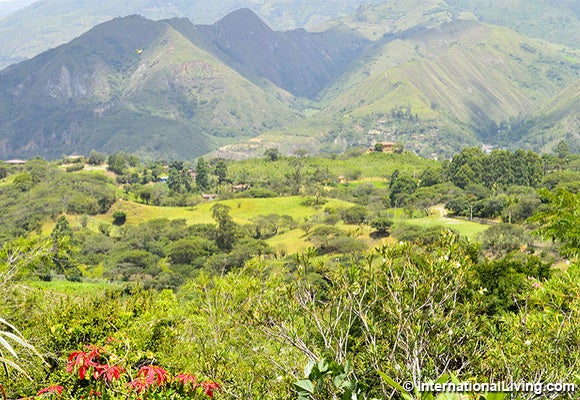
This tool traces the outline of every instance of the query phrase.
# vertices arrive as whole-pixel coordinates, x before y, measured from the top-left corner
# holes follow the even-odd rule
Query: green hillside
[[[225,147],[223,154],[251,151],[255,154],[269,147],[279,147],[290,152],[299,147],[315,148],[321,151],[339,151],[352,146],[371,146],[380,141],[402,142],[406,147],[424,156],[451,156],[465,146],[487,144],[495,144],[499,128],[503,121],[533,114],[550,104],[554,98],[580,77],[580,51],[560,45],[556,45],[523,36],[509,29],[458,17],[451,22],[442,21],[437,11],[437,2],[433,2],[430,15],[435,19],[424,20],[425,28],[400,31],[393,28],[414,17],[408,13],[399,14],[387,33],[380,30],[384,16],[376,11],[367,18],[359,31],[369,37],[374,25],[380,35],[351,66],[348,71],[323,92],[317,111],[308,119],[289,127],[271,132],[245,145]],[[578,109],[572,105],[559,111],[573,119],[578,113]],[[544,147],[536,142],[531,148],[539,149]],[[426,28],[436,20],[439,24],[432,28]],[[569,93],[562,98],[574,98]]]
[[[499,2],[483,0],[450,0],[446,2],[458,10],[469,10],[482,21],[509,27],[525,35],[578,48],[580,44],[580,3],[575,0],[561,0],[557,1],[543,0],[506,0]]]
[[[567,143],[571,151],[576,153],[580,152],[580,80],[570,86],[553,101],[536,113],[525,119],[508,124],[505,134],[499,134],[496,139],[498,144],[515,148],[532,148],[547,152],[552,151],[557,144],[562,140]]]
[[[57,157],[64,153],[78,152],[87,154],[93,148],[109,152],[121,149],[145,155],[155,155],[171,158],[190,158],[207,152],[218,145],[245,136],[254,136],[263,130],[290,122],[298,116],[287,105],[289,96],[270,85],[257,86],[224,64],[217,58],[196,46],[167,24],[134,16],[114,20],[99,26],[72,42],[4,71],[0,75],[2,86],[0,90],[1,149],[3,157],[40,154],[46,157]]]

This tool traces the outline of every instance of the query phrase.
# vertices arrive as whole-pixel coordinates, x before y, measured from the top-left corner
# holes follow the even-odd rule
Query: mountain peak
[[[226,27],[230,30],[251,32],[255,33],[262,32],[272,32],[272,29],[252,10],[248,8],[242,8],[228,14],[219,21],[214,24],[218,29]]]

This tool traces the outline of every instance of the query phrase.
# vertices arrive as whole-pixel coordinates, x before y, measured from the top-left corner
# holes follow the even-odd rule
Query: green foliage
[[[390,200],[392,205],[397,206],[403,206],[409,204],[411,201],[411,195],[415,192],[418,186],[416,182],[413,178],[406,176],[399,176],[394,180],[390,189]]]
[[[196,170],[196,174],[195,181],[197,190],[201,192],[207,191],[210,187],[209,176],[209,168],[203,157],[200,157],[197,162],[195,172]]]
[[[176,193],[186,193],[191,192],[193,188],[192,183],[192,178],[189,170],[185,167],[183,162],[175,161],[169,167],[169,176],[167,180],[167,184],[170,190]]]
[[[513,251],[526,244],[530,241],[529,233],[526,232],[525,228],[515,225],[505,223],[492,226],[481,234],[481,239],[483,248],[489,250],[495,254],[504,254]]]
[[[23,173],[14,177],[13,182],[12,182],[15,187],[24,192],[30,190],[34,183],[32,177],[29,173]]]
[[[359,205],[356,205],[349,208],[343,209],[340,210],[340,215],[343,220],[346,224],[361,224],[366,222],[368,214],[367,208]]]
[[[91,165],[99,165],[103,164],[106,160],[106,155],[93,149],[93,150],[90,151],[88,158],[88,163]]]
[[[271,161],[277,161],[280,155],[278,148],[268,148],[264,153],[264,157],[265,155],[267,159]]]
[[[232,249],[237,240],[237,230],[232,218],[229,214],[231,208],[225,205],[219,203],[211,207],[212,217],[217,222],[216,241],[217,246],[221,249],[227,251]]]
[[[227,164],[225,160],[223,159],[218,159],[214,166],[214,174],[217,176],[218,180],[217,182],[219,186],[220,185],[231,182],[228,178]]]
[[[577,257],[580,253],[580,223],[578,225],[580,205],[580,194],[573,194],[563,189],[559,189],[554,193],[542,189],[540,193],[547,204],[547,208],[535,214],[530,220],[541,225],[534,233],[557,242],[561,243],[560,252],[563,256],[570,257]]]
[[[382,236],[387,235],[394,222],[390,219],[386,217],[380,217],[371,221],[370,226],[374,228],[378,234]]]
[[[337,364],[334,360],[328,361],[323,358],[316,362],[310,359],[304,369],[304,379],[296,381],[293,384],[298,395],[298,400],[317,399],[326,399],[330,398],[348,400],[362,396],[361,389],[357,386],[356,378],[348,360],[344,366]]]
[[[127,217],[127,216],[126,212],[119,210],[117,211],[116,211],[112,214],[113,220],[113,224],[119,226],[124,225],[126,221]]]
[[[214,243],[210,240],[199,237],[194,237],[186,239],[180,239],[174,242],[168,252],[169,261],[173,264],[185,264],[199,267],[203,266],[206,258],[212,254],[217,253],[217,249]]]
[[[126,173],[128,166],[128,155],[123,152],[117,152],[110,155],[107,159],[107,168],[111,171],[119,175],[122,175]]]
[[[323,225],[315,228],[309,233],[309,239],[314,246],[318,254],[341,253],[355,253],[363,250],[366,246],[361,242],[349,236],[339,228],[328,225]]]
[[[240,197],[257,198],[271,198],[278,197],[278,193],[275,192],[271,190],[263,188],[252,188],[245,191],[240,194]]]
[[[428,166],[422,173],[419,178],[421,187],[430,187],[438,184],[443,183],[442,170],[436,170]]]
[[[512,152],[504,150],[494,150],[487,156],[478,148],[469,148],[461,151],[458,155],[454,156],[446,171],[449,178],[457,187],[465,188],[472,183],[481,183],[490,188],[506,187],[512,185],[517,185],[535,187],[540,183],[543,175],[541,158],[536,154],[529,151],[519,150]]]
[[[18,329],[4,319],[0,318],[0,340],[0,364],[2,364],[5,376],[8,381],[9,377],[9,367],[28,377],[28,375],[24,369],[18,364],[18,353],[22,353],[22,350],[35,355],[42,359],[42,355],[30,344],[26,340],[18,330]],[[14,349],[18,349],[18,352]]]
[[[499,314],[503,311],[517,312],[530,288],[539,288],[542,282],[551,276],[550,266],[534,256],[518,257],[509,255],[499,260],[486,260],[476,266],[475,270],[477,279],[473,283],[474,290],[478,290],[482,297],[482,310],[489,314]]]

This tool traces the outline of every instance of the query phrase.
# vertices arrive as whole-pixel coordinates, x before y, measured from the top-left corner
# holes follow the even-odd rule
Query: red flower
[[[194,375],[188,373],[184,373],[176,376],[176,379],[184,386],[185,386],[189,383],[191,383],[194,389],[198,386],[197,379]]]
[[[205,391],[203,392],[211,398],[213,398],[213,395],[214,391],[218,391],[222,390],[218,383],[211,381],[205,381],[201,383],[201,385]]]
[[[55,393],[59,395],[62,394],[62,393],[64,389],[62,386],[58,385],[53,385],[42,389],[37,393],[37,396],[40,396],[44,394],[53,394]]]
[[[91,361],[96,358],[96,359],[100,358],[101,354],[101,353],[104,349],[100,347],[93,345],[89,345],[85,348],[89,350],[88,357]]]
[[[106,381],[110,382],[115,379],[119,379],[121,374],[125,371],[122,367],[117,366],[103,365],[98,364],[94,366],[94,379],[98,379],[102,377]]]
[[[91,366],[96,368],[101,365],[97,361],[101,358],[102,348],[95,346],[91,345],[86,347],[88,352],[79,351],[75,351],[71,353],[68,359],[67,368],[67,373],[72,373],[76,367],[79,367],[79,379],[82,380],[85,378],[87,371]],[[96,369],[95,372],[95,380],[96,378]]]
[[[83,380],[85,377],[87,369],[92,365],[91,359],[90,359],[88,354],[82,351],[75,351],[69,356],[66,371],[71,374],[78,365],[79,369],[79,379]]]
[[[128,383],[128,386],[140,393],[149,387],[155,385],[160,386],[167,382],[169,377],[169,373],[160,367],[156,366],[143,366],[137,374],[137,378],[132,381]]]
[[[194,386],[197,382],[197,377],[196,379],[195,375],[189,374],[185,373],[187,374],[180,374],[175,377],[182,385],[185,385],[190,382],[194,384]]]
[[[169,377],[169,373],[162,368],[157,366],[150,365],[148,366],[142,366],[137,375],[138,376],[145,377],[145,379],[152,382],[156,382],[158,386],[159,386],[167,382]]]
[[[152,383],[153,382],[148,382],[146,378],[144,377],[139,377],[130,382],[127,383],[127,385],[138,393],[141,393],[147,389]]]

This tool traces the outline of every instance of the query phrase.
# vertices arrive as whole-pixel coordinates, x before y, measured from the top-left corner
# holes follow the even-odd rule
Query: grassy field
[[[305,206],[300,204],[305,198],[301,196],[291,196],[287,197],[267,198],[245,198],[225,200],[218,203],[231,207],[230,214],[237,223],[244,224],[251,223],[253,218],[259,215],[275,214],[292,216],[296,222],[300,222],[309,217],[322,211],[323,207],[331,207],[335,208],[352,206],[352,204],[341,200],[331,199],[322,207]],[[116,211],[121,210],[127,212],[127,224],[138,224],[154,218],[184,219],[190,224],[214,223],[211,214],[211,208],[219,202],[211,201],[205,202],[193,207],[156,207],[123,200],[119,200],[107,214],[94,217],[102,222],[113,222],[112,214]]]
[[[463,236],[465,236],[471,239],[477,239],[478,235],[488,229],[490,225],[485,225],[473,222],[457,219],[453,219],[438,215],[431,216],[420,218],[410,218],[398,217],[394,220],[396,224],[405,224],[423,227],[426,228],[436,226],[441,226],[458,231]]]
[[[82,283],[63,280],[55,280],[51,281],[30,281],[26,284],[31,287],[40,289],[45,293],[50,292],[57,295],[74,296],[83,296],[101,292],[117,287],[121,287],[122,283],[104,282],[97,282],[83,281]]]
[[[266,198],[261,199],[249,198],[232,199],[217,202],[213,201],[204,202],[193,207],[157,207],[120,199],[107,213],[89,217],[87,227],[97,232],[101,224],[112,225],[113,218],[112,214],[116,211],[124,211],[127,215],[126,225],[136,225],[152,219],[166,218],[171,219],[184,219],[188,225],[195,224],[215,223],[211,216],[211,208],[218,203],[225,204],[231,208],[230,214],[237,224],[251,224],[255,217],[268,214],[289,215],[299,224],[315,215],[322,213],[325,208],[347,208],[354,204],[342,200],[330,199],[324,206],[306,206],[301,204],[304,199],[301,195],[288,197]],[[472,222],[444,217],[443,212],[437,212],[432,216],[417,218],[406,218],[401,210],[396,213],[391,209],[387,215],[397,215],[394,219],[396,224],[406,224],[423,227],[443,226],[456,230],[462,235],[475,240],[479,234],[486,230],[488,226]],[[300,252],[311,246],[308,237],[302,229],[299,228],[282,232],[266,241],[278,252],[289,254]],[[369,237],[372,228],[364,226],[361,230],[358,238],[373,244],[378,244]],[[72,215],[67,217],[72,226],[80,227],[81,216]],[[43,229],[43,234],[50,234],[56,223],[51,221],[44,224]],[[360,228],[355,225],[337,224],[340,228],[351,233]],[[381,179],[367,181],[380,186],[385,185]],[[112,235],[116,235],[116,227],[112,227]]]

